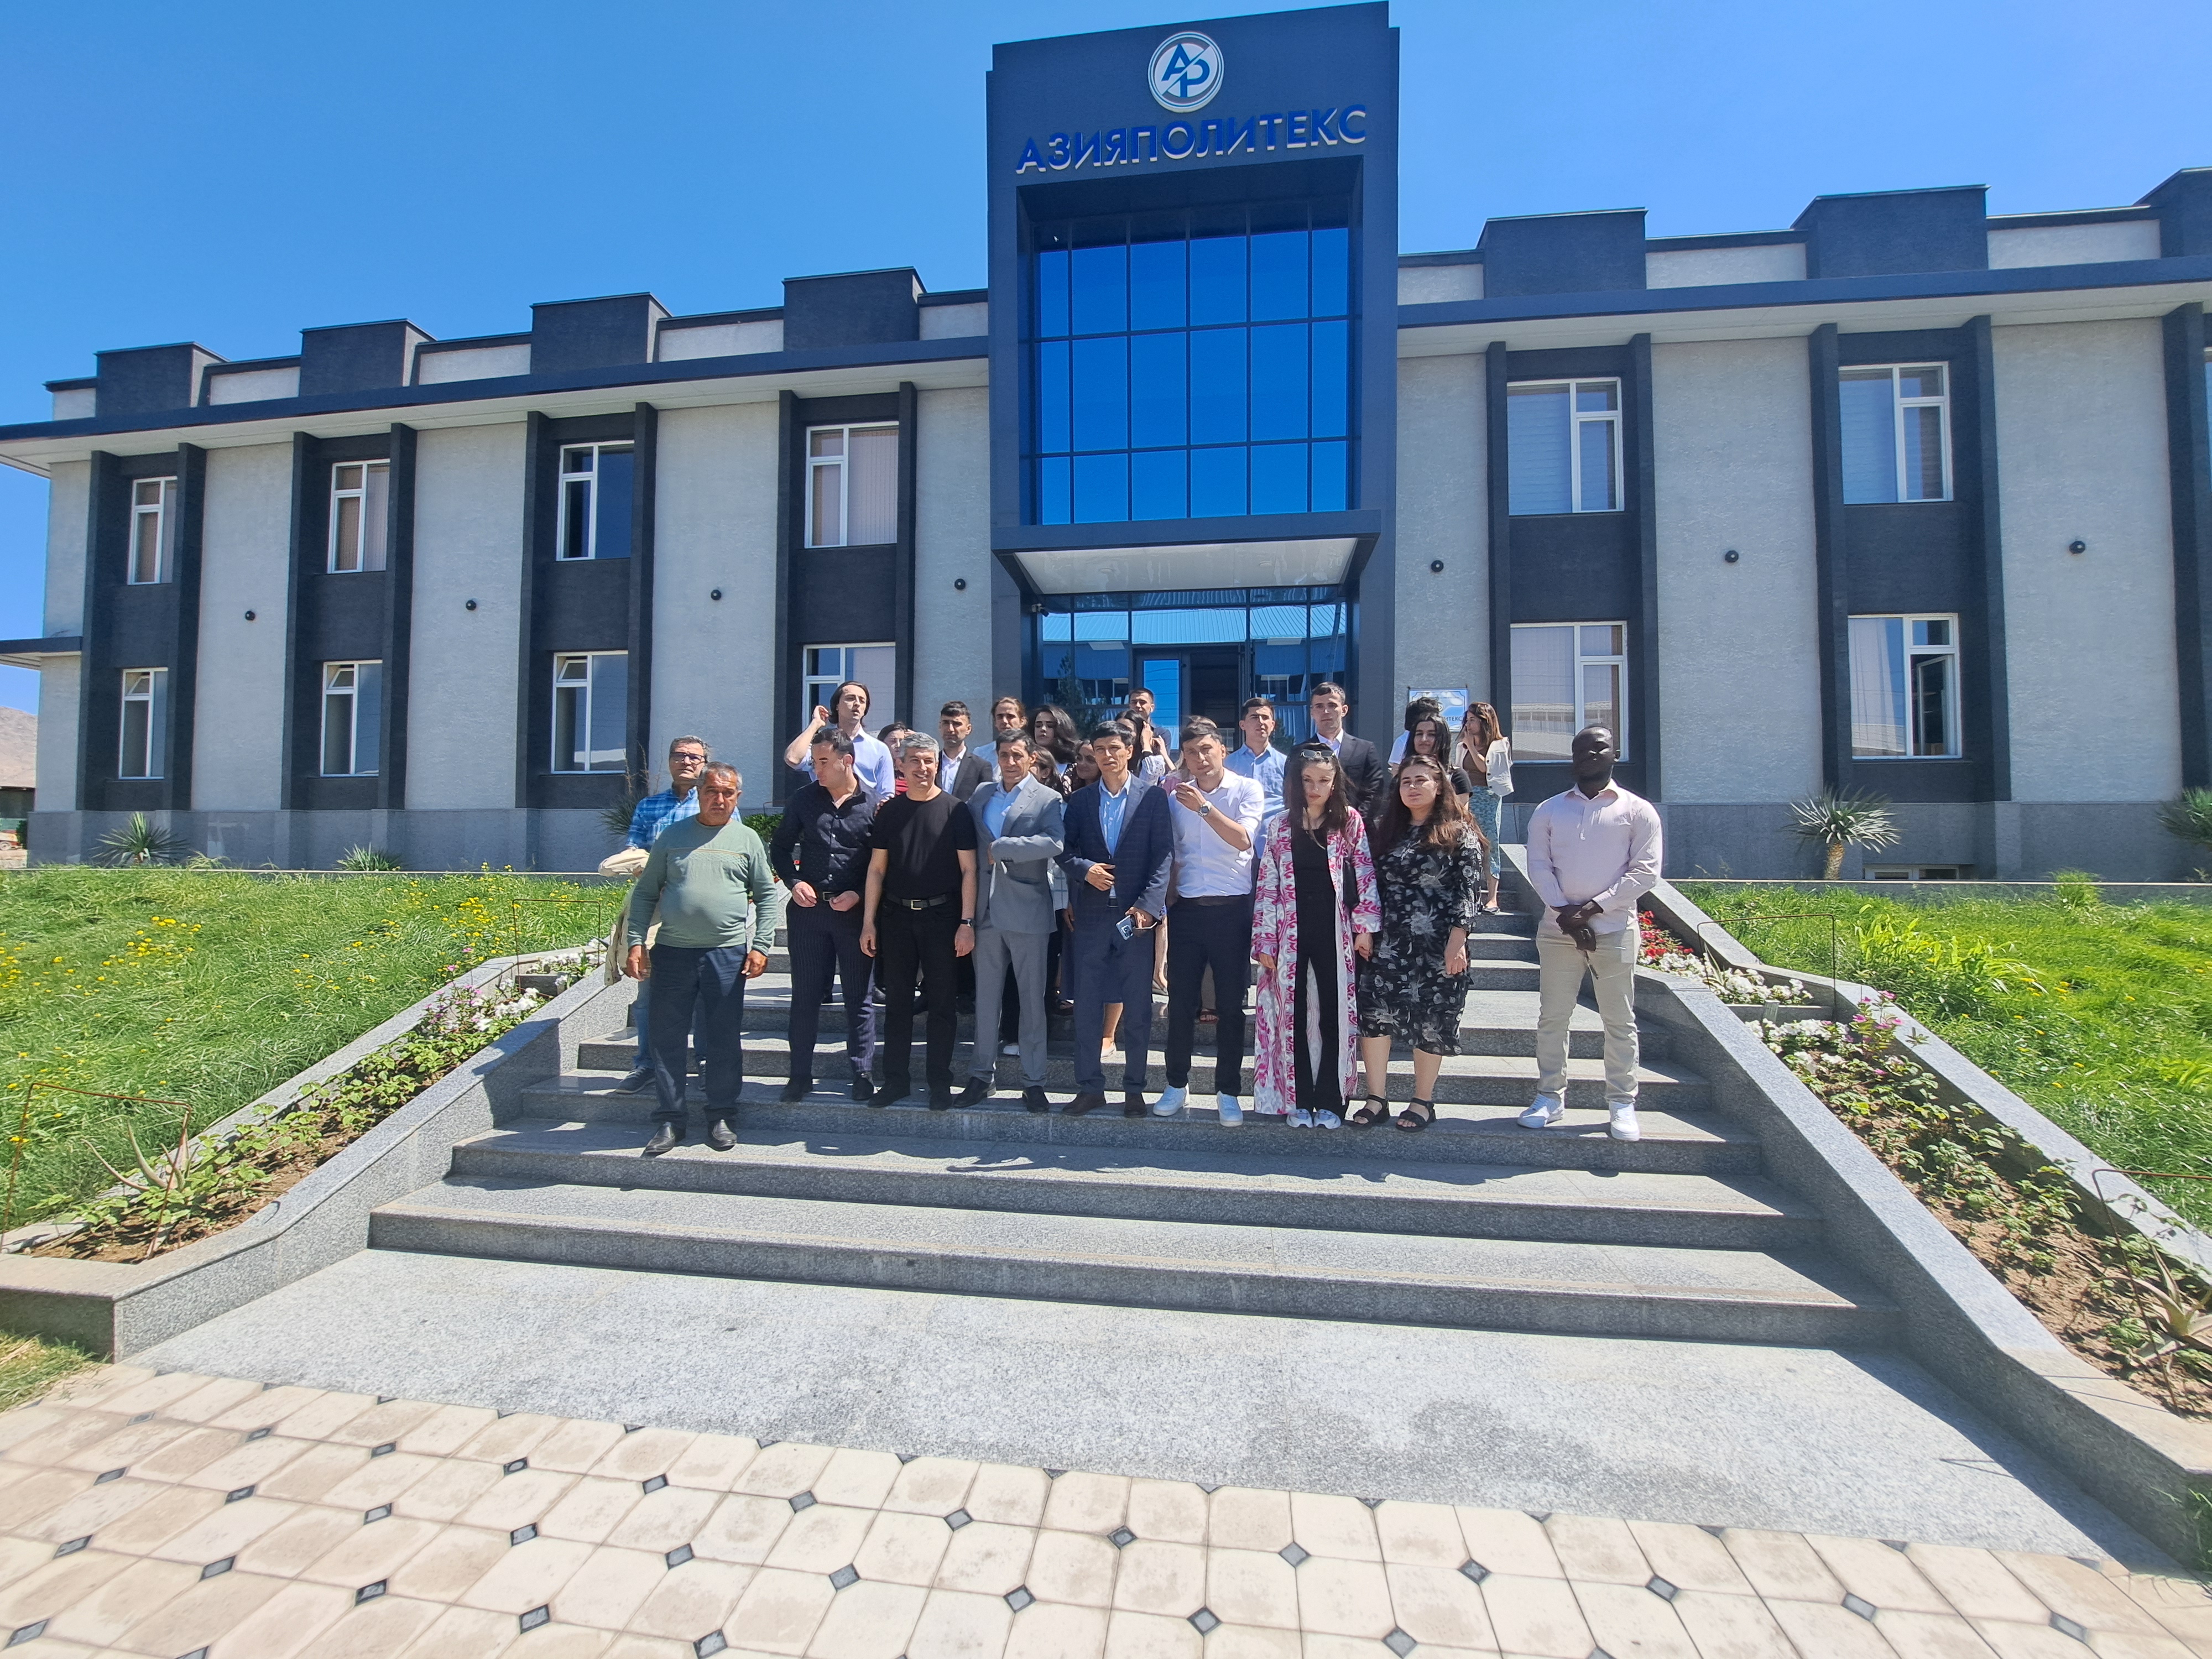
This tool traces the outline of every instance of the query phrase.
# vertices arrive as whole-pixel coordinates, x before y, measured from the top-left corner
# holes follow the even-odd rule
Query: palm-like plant
[[[150,820],[143,811],[134,811],[124,823],[100,838],[98,861],[112,866],[137,866],[175,861],[186,849],[184,839]]]
[[[404,869],[404,864],[397,856],[380,848],[364,844],[351,847],[336,860],[335,868],[344,871],[394,871]]]
[[[1824,848],[1823,880],[1838,880],[1845,853],[1853,845],[1872,851],[1893,845],[1901,838],[1886,797],[1865,792],[1841,793],[1829,788],[1819,795],[1792,804],[1793,834]]]
[[[2181,798],[2160,806],[2158,814],[2159,824],[2170,835],[2212,853],[2212,788],[2196,787],[2186,790]]]

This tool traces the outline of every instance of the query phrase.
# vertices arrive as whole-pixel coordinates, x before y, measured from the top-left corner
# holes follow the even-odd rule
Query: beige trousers
[[[1570,1022],[1586,972],[1595,980],[1596,1002],[1605,1030],[1606,1095],[1609,1104],[1633,1104],[1637,1097],[1640,1047],[1633,1004],[1634,975],[1638,944],[1638,929],[1632,927],[1597,935],[1595,952],[1585,954],[1562,933],[1540,933],[1536,939],[1540,968],[1540,1006],[1537,1044],[1538,1092],[1565,1097],[1567,1085]]]

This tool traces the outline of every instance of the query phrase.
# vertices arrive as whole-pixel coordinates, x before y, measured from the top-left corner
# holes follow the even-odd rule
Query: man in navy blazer
[[[1058,860],[1066,873],[1073,919],[1071,963],[1073,972],[1076,1095],[1064,1110],[1076,1116],[1106,1105],[1103,1043],[1105,1006],[1122,1005],[1121,1030],[1125,1054],[1123,1115],[1141,1118],[1147,1109],[1144,1094],[1152,1007],[1153,929],[1164,915],[1173,851],[1173,831],[1165,794],[1130,777],[1136,734],[1127,721],[1111,720],[1099,726],[1091,742],[1101,779],[1073,794],[1065,813],[1065,848]],[[1131,937],[1121,936],[1124,921],[1131,924]]]

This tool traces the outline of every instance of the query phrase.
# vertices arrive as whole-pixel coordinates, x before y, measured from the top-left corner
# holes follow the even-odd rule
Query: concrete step
[[[522,1120],[453,1148],[453,1176],[514,1181],[1173,1221],[1716,1249],[1778,1249],[1815,1245],[1821,1237],[1818,1212],[1758,1177],[1430,1164],[1352,1173],[1308,1158],[1273,1155],[1281,1139],[1264,1133],[1230,1148],[1122,1151],[1016,1140],[980,1149],[937,1139],[851,1133],[792,1135],[747,1129],[726,1154],[693,1139],[658,1159],[642,1160],[635,1127]]]
[[[1418,1134],[1388,1129],[1294,1132],[1280,1120],[1248,1112],[1242,1127],[1220,1127],[1209,1102],[1174,1119],[1125,1119],[1116,1094],[1106,1111],[1076,1118],[1060,1113],[1068,1093],[1055,1092],[1051,1115],[1030,1115],[1010,1089],[976,1107],[928,1111],[918,1095],[888,1109],[851,1103],[842,1087],[821,1089],[800,1103],[781,1105],[777,1082],[747,1081],[741,1097],[743,1128],[775,1137],[882,1136],[1140,1150],[1169,1149],[1332,1161],[1349,1169],[1436,1163],[1717,1175],[1759,1173],[1763,1163],[1756,1138],[1713,1115],[1678,1114],[1656,1100],[1638,1110],[1644,1136],[1635,1143],[1610,1139],[1603,1110],[1573,1110],[1561,1125],[1545,1130],[1524,1130],[1515,1120],[1516,1109],[1439,1103],[1437,1122]],[[520,1114],[527,1119],[625,1125],[642,1141],[653,1109],[652,1093],[617,1094],[602,1075],[571,1074],[524,1091]],[[696,1080],[690,1093],[695,1109],[704,1105]]]
[[[510,1260],[916,1291],[1422,1325],[1825,1346],[1871,1345],[1889,1340],[1894,1310],[1818,1255],[1429,1236],[1029,1213],[474,1178],[449,1180],[372,1213],[371,1247]]]
[[[1439,1103],[1526,1107],[1535,1091],[1536,1062],[1531,1056],[1475,1054],[1445,1058],[1434,1095]],[[1703,1108],[1710,1096],[1705,1079],[1663,1062],[1651,1061],[1638,1067],[1639,1097],[1677,1109]],[[781,1084],[790,1077],[789,1044],[780,1032],[746,1030],[743,1058],[744,1076]],[[1604,1100],[1603,1060],[1569,1059],[1569,1105],[1599,1107]],[[1076,1090],[1076,1071],[1073,1047],[1063,1040],[1050,1045],[1043,1084],[1051,1091],[1071,1096]],[[842,1091],[850,1079],[842,1037],[817,1043],[813,1077]],[[1401,1103],[1412,1095],[1411,1050],[1400,1048],[1391,1066],[1392,1097]],[[998,1086],[1018,1091],[1023,1083],[1020,1060],[1001,1054],[995,1060]],[[1209,1052],[1194,1055],[1193,1081],[1212,1091],[1214,1058]],[[963,1084],[972,1069],[972,1043],[963,1042],[954,1049],[953,1074]],[[1124,1054],[1117,1048],[1107,1057],[1105,1073],[1109,1089],[1119,1091]],[[1155,1092],[1163,1084],[1161,1049],[1156,1039],[1149,1052],[1148,1081]],[[920,1087],[925,1057],[919,1030],[911,1051],[912,1080]],[[618,1053],[617,1063],[627,1069],[635,1052],[627,1048]],[[1246,1060],[1242,1093],[1251,1091],[1252,1067]],[[879,1081],[884,1074],[880,1053],[874,1070]]]

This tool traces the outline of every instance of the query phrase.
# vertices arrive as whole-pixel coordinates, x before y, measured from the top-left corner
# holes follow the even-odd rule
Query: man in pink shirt
[[[1612,1137],[1634,1141],[1640,1133],[1635,1114],[1639,1057],[1632,981],[1641,947],[1636,901],[1657,884],[1662,865],[1662,825],[1653,805],[1613,781],[1619,751],[1613,733],[1595,726],[1576,734],[1571,750],[1574,787],[1540,805],[1531,816],[1526,836],[1530,879],[1547,908],[1535,933],[1540,967],[1537,1095],[1517,1121],[1534,1129],[1553,1126],[1564,1116],[1571,1018],[1586,973],[1592,976],[1605,1033],[1606,1087]]]

